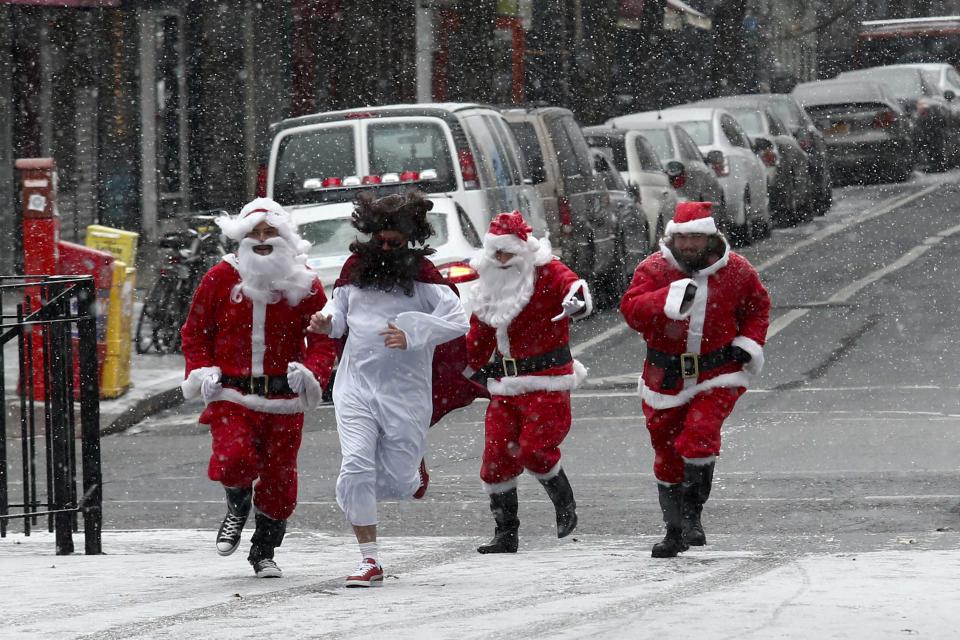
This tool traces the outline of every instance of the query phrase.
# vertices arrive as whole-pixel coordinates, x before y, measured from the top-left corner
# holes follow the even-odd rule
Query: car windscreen
[[[638,129],[638,131],[649,144],[661,161],[666,162],[674,159],[675,155],[673,143],[667,130],[663,129]]]
[[[713,144],[713,129],[711,121],[705,120],[703,121],[683,121],[678,123],[691,137],[698,146],[710,145]]]
[[[451,190],[456,187],[451,186],[455,176],[452,165],[452,157],[443,128],[438,124],[431,122],[370,122],[367,131],[368,171],[370,175],[381,175],[391,173],[416,172],[420,173],[426,170],[434,170],[437,174],[437,182],[427,190],[432,192]],[[437,187],[444,184],[443,190]]]
[[[509,126],[522,152],[527,170],[526,174],[532,178],[538,178],[541,182],[545,173],[542,151],[533,125],[528,122],[508,122]]]
[[[329,178],[341,178],[357,174],[353,126],[341,126],[303,131],[284,136],[278,147],[273,185],[273,198],[282,205],[306,204],[317,201],[314,197],[316,190],[308,187]]]
[[[625,150],[624,138],[598,135],[585,135],[586,142],[591,148],[600,150],[608,160],[612,158],[615,167],[617,171],[628,171],[628,165]]]
[[[350,244],[358,239],[362,241],[367,240],[369,236],[360,233],[352,224],[351,217],[339,217],[303,223],[299,225],[298,229],[301,236],[313,244],[308,253],[309,258],[319,258],[341,256],[348,254]],[[435,247],[445,244],[448,239],[447,221],[445,214],[428,213],[428,219],[433,228],[434,232],[427,241],[429,245]]]
[[[792,130],[804,126],[805,122],[801,108],[792,100],[771,100],[768,105],[775,115],[783,121],[786,126]]]
[[[764,129],[760,112],[752,109],[737,109],[727,108],[744,130],[750,135],[764,134]]]
[[[389,173],[398,181],[402,174],[404,182],[415,183],[426,169],[436,171],[435,176],[418,184],[418,188],[429,193],[448,192],[456,189],[456,175],[452,167],[452,159],[442,126],[431,122],[388,122],[370,122],[367,131],[369,166],[366,177],[359,175],[361,169],[356,165],[355,124],[303,130],[288,134],[281,138],[277,151],[272,196],[281,205],[297,205],[352,201],[356,195],[355,190],[339,188],[347,177],[356,176],[378,196],[391,194],[395,189],[387,185]]]

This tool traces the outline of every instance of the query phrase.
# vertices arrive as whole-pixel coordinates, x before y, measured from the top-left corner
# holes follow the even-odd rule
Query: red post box
[[[93,275],[98,298],[97,313],[97,338],[98,362],[102,364],[106,349],[106,331],[110,289],[113,276],[113,256],[108,253],[60,240],[60,221],[56,205],[56,171],[53,159],[49,158],[16,159],[15,166],[20,173],[23,238],[24,276],[79,275]],[[31,364],[34,394],[39,398],[45,397],[43,374],[43,329],[32,332],[33,360]],[[41,287],[25,288],[25,296],[29,296],[30,304],[24,309],[28,313],[40,308]]]

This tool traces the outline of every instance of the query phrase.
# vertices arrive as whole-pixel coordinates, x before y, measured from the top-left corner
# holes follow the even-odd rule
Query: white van
[[[492,218],[498,213],[520,210],[539,236],[547,231],[543,207],[535,188],[524,176],[524,163],[516,141],[501,114],[494,109],[474,104],[420,104],[372,107],[322,113],[284,120],[271,126],[272,142],[266,172],[266,195],[287,207],[351,201],[359,184],[375,190],[380,185],[409,183],[427,194],[448,195],[463,210],[479,233],[485,233]]]

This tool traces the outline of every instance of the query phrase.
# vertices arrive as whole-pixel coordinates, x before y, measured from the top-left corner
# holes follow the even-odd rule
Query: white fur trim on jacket
[[[211,398],[210,402],[221,401],[233,402],[251,410],[269,414],[292,414],[303,413],[306,408],[303,396],[291,398],[268,398],[253,394],[245,394],[233,388],[225,387],[218,394]]]
[[[314,409],[322,402],[322,387],[312,371],[300,362],[290,362],[288,365],[288,385],[291,375],[301,377],[303,384],[303,390],[299,392],[301,398],[305,409]]]
[[[720,375],[690,387],[685,388],[675,395],[662,394],[647,387],[641,377],[638,383],[638,392],[644,402],[654,409],[666,409],[678,407],[688,403],[697,394],[710,389],[724,387],[748,387],[752,376],[744,371],[739,371]]]
[[[712,217],[708,217],[681,223],[677,223],[672,220],[667,224],[663,236],[668,237],[676,233],[687,234],[697,234],[716,235],[718,231],[715,221]]]
[[[574,282],[563,299],[564,303],[568,302],[575,296],[578,291],[582,291],[585,307],[579,312],[569,317],[572,320],[579,320],[585,318],[591,314],[593,310],[593,303],[592,296],[586,281],[581,279]]]
[[[577,388],[587,377],[589,371],[577,360],[573,360],[574,373],[562,375],[530,375],[507,377],[496,379],[491,378],[487,382],[488,391],[493,395],[508,396],[515,396],[536,391],[567,391]]]
[[[221,375],[221,368],[214,366],[202,367],[192,370],[184,381],[180,385],[182,393],[185,399],[189,400],[199,396],[204,379],[213,373],[219,378]]]
[[[307,252],[312,245],[297,234],[297,229],[288,212],[280,205],[270,198],[256,198],[241,209],[240,213],[236,217],[226,216],[221,216],[215,219],[216,223],[227,237],[235,241],[239,242],[261,222],[265,220],[272,226],[277,229],[279,234],[291,247],[298,254]]]
[[[732,342],[732,346],[740,347],[750,354],[752,358],[749,362],[743,365],[744,370],[751,375],[759,375],[764,365],[764,352],[763,347],[753,340],[745,336],[736,336]]]
[[[686,311],[681,312],[681,308],[684,296],[688,285],[696,283],[691,278],[684,278],[670,283],[669,290],[664,306],[664,313],[670,319],[679,321],[684,320],[689,317],[692,309],[692,305]]]

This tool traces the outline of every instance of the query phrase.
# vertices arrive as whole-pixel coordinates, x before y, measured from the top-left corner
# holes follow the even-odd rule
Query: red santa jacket
[[[587,304],[577,317],[588,315],[593,310],[587,284],[559,260],[552,259],[536,268],[534,287],[529,299],[516,316],[498,326],[493,326],[475,312],[471,318],[471,327],[467,335],[468,360],[470,369],[478,370],[488,363],[495,349],[505,357],[519,359],[545,354],[567,345],[569,341],[569,317],[553,323],[552,318],[562,313],[562,304],[581,290]],[[492,395],[514,396],[535,391],[556,391],[573,389],[586,378],[587,371],[579,361],[574,361],[527,375],[491,377],[486,384]]]
[[[336,354],[336,344],[328,337],[306,331],[313,313],[322,309],[327,300],[319,279],[309,295],[293,306],[283,297],[272,303],[253,301],[247,296],[233,296],[232,292],[240,282],[240,274],[229,262],[224,261],[211,268],[203,278],[194,296],[188,318],[181,331],[187,378],[183,386],[186,395],[199,392],[198,374],[216,366],[224,376],[286,376],[290,362],[300,363],[312,372],[320,385],[324,387],[329,379]],[[303,410],[296,397],[268,398],[226,389],[227,393],[222,399],[235,401],[249,408],[270,413],[297,413]]]
[[[739,346],[753,357],[745,366],[732,361],[708,371],[701,371],[696,378],[684,379],[682,386],[668,390],[663,388],[664,370],[645,361],[641,382],[641,396],[648,405],[657,409],[681,406],[702,390],[718,387],[747,387],[752,376],[760,373],[763,365],[763,346],[765,342],[770,304],[769,296],[756,271],[744,257],[732,252],[725,246],[724,255],[714,264],[691,277],[681,268],[667,247],[640,262],[622,300],[620,310],[629,326],[642,334],[649,348],[675,355],[686,353],[707,354],[730,345]],[[690,309],[680,311],[685,290],[690,283],[696,284],[697,291]]]

